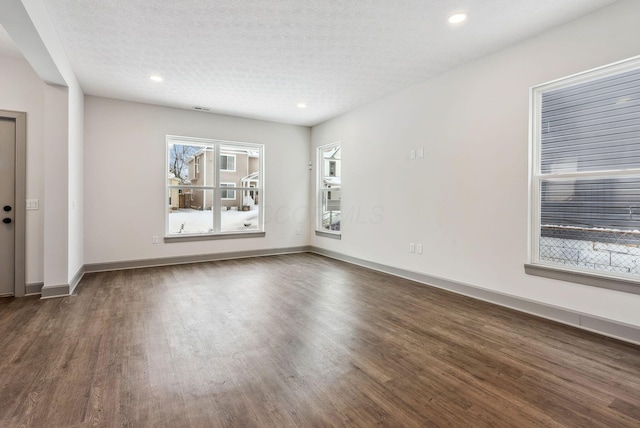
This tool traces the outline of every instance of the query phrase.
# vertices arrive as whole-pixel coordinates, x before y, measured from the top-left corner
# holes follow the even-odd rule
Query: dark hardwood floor
[[[627,344],[408,281],[311,254],[290,255],[92,274],[86,274],[74,296],[41,301],[35,297],[0,300],[0,426],[69,427],[81,426],[184,427],[285,427],[324,426],[507,427],[640,427],[640,347]]]

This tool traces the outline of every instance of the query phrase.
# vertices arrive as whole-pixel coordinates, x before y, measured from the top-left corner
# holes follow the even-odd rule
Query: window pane
[[[610,178],[547,180],[541,180],[541,225],[567,226],[575,228],[598,228],[619,231],[640,230],[640,177],[610,177]]]
[[[321,150],[322,168],[322,180],[321,187],[340,187],[341,183],[341,146],[332,146],[334,147],[326,148]]]
[[[340,231],[341,203],[340,198],[340,190],[322,190],[321,193],[321,229],[323,230]]]
[[[212,156],[213,150],[212,146],[192,144],[170,143],[168,146],[168,185],[172,186],[181,185],[212,185],[213,181],[213,158]]]
[[[590,81],[542,93],[541,106],[541,172],[546,173],[573,172],[640,168],[640,69],[603,77]]]
[[[261,186],[260,167],[260,151],[256,146],[230,145],[224,145],[220,147],[221,154],[226,160],[226,172],[221,167],[220,176],[220,187],[251,188],[256,190],[233,190],[221,189],[222,207],[221,232],[231,232],[254,231],[262,230],[261,221],[260,190]]]
[[[259,203],[258,190],[252,191],[237,191],[228,191],[239,194],[243,193],[242,200],[242,205],[234,204],[227,204],[228,201],[223,201],[223,205],[221,215],[221,232],[228,232],[255,231],[260,230],[260,207]]]
[[[169,234],[213,233],[214,227],[214,216],[212,208],[213,204],[213,190],[206,190],[186,188],[170,189],[169,212]]]
[[[640,231],[640,177],[615,177],[588,179],[541,181],[541,222],[539,255],[541,260],[557,264],[574,266],[606,272],[640,275]]]

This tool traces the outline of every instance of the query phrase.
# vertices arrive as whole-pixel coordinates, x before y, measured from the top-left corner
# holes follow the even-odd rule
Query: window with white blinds
[[[532,245],[531,262],[604,275],[640,278],[640,60],[634,59],[536,87],[532,89],[532,114],[531,241]]]

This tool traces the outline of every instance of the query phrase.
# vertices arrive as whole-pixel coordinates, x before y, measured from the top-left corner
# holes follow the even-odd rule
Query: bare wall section
[[[308,167],[310,144],[310,128],[150,105],[91,96],[85,96],[85,175],[84,196],[85,221],[84,242],[85,247],[84,264],[130,261],[157,258],[294,247],[308,245],[309,211],[308,192],[311,172]],[[165,224],[165,189],[167,173],[165,162],[166,134],[265,144],[265,221],[266,237],[258,238],[163,243]],[[152,245],[152,236],[160,236],[160,243]]]
[[[69,228],[68,271],[69,281],[73,281],[75,276],[82,268],[84,264],[84,95],[79,85],[75,84],[69,87],[69,120],[68,189],[68,216]]]
[[[640,1],[626,0],[615,4],[505,50],[463,66],[312,128],[312,148],[342,140],[343,154],[343,186],[342,241],[313,236],[310,241],[313,246],[369,261],[466,284],[623,323],[640,326],[640,296],[526,275],[523,266],[527,259],[529,87],[640,54],[640,27],[636,24],[640,13]],[[424,244],[424,254],[409,253],[409,242]],[[424,159],[410,160],[410,150],[424,148]]]

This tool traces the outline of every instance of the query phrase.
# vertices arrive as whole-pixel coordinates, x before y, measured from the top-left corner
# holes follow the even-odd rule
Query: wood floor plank
[[[287,255],[91,274],[85,275],[74,296],[51,300],[0,298],[0,427],[85,427],[89,426],[218,427],[424,427],[635,427],[640,426],[640,347],[635,346],[367,269],[312,254]]]

